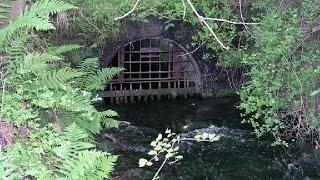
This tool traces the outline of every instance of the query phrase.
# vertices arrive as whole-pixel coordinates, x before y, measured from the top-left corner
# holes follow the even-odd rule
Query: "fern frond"
[[[77,112],[67,111],[60,109],[58,109],[58,111],[57,115],[59,119],[59,120],[64,127],[66,127],[74,123],[91,134],[95,134],[100,133],[101,127],[102,129],[101,124],[104,126],[109,127],[113,127],[118,128],[118,121],[112,118],[119,116],[118,115],[115,111],[110,110],[99,112],[95,112],[97,111],[93,108],[92,107],[92,112]]]
[[[112,110],[108,110],[100,112],[102,116],[113,117],[118,117],[119,116],[117,112]]]
[[[48,87],[48,88],[55,89],[56,89],[60,88],[71,81],[72,79],[83,76],[85,74],[82,72],[78,71],[74,69],[68,68],[63,68],[61,69],[53,70],[48,72],[42,73],[40,79],[40,83]]]
[[[64,86],[64,91],[58,91],[60,92],[53,91],[56,102],[55,107],[58,109],[64,109],[62,110],[78,113],[83,113],[89,111],[89,110],[92,111],[92,107],[93,108],[90,101],[90,93],[86,92],[81,92],[78,90],[71,88],[73,87],[68,86]]]
[[[29,29],[33,29],[45,31],[55,29],[53,24],[50,21],[48,17],[54,13],[65,11],[70,9],[75,8],[75,7],[68,3],[58,0],[40,0],[25,9],[24,12],[20,13],[17,17],[15,21],[9,24],[0,30],[0,47],[4,47],[6,43],[6,40],[10,39],[12,35],[16,34],[18,31],[24,28]]]
[[[26,52],[25,51],[23,48],[23,43],[19,40],[13,40],[10,44],[9,49],[8,47],[7,51],[9,54],[9,59],[13,61],[14,61],[18,58],[25,55]]]
[[[3,20],[7,19],[7,16],[4,15],[10,11],[8,10],[12,7],[11,6],[5,3],[0,3],[0,25],[5,23],[4,22]]]
[[[25,56],[23,61],[24,62],[20,63],[20,67],[18,71],[20,71],[20,73],[25,73],[34,72],[38,70],[42,70],[42,68],[44,68],[48,66],[48,64],[46,63],[56,61],[61,59],[60,57],[54,56],[50,54],[44,53],[40,53],[34,52],[36,53],[30,53]]]
[[[26,8],[26,13],[35,17],[37,16],[41,18],[49,18],[49,14],[50,15],[60,12],[75,8],[75,6],[60,0],[41,0],[37,1],[33,4],[30,6]]]
[[[64,140],[73,142],[82,141],[88,141],[89,139],[89,137],[87,133],[85,132],[75,124],[71,124],[73,125],[67,127],[65,131],[62,135],[63,135]]]
[[[95,73],[97,74],[89,74],[87,78],[86,78],[84,83],[86,90],[91,91],[95,91],[104,90],[106,86],[107,81],[113,78],[122,71],[125,69],[121,68],[113,67],[111,68],[105,68],[100,70]]]
[[[19,179],[22,177],[19,174],[15,173],[17,167],[16,167],[10,162],[9,161],[10,157],[6,157],[2,154],[0,152],[0,179],[9,180]]]
[[[59,168],[57,172],[67,179],[77,179],[92,180],[96,180],[103,179],[108,176],[113,169],[113,167],[118,157],[110,155],[106,153],[99,151],[94,150],[88,151],[90,150],[84,150],[86,151],[82,151],[72,158],[72,160],[67,160],[67,159],[62,162],[64,162],[63,166],[59,166]]]
[[[81,63],[80,64],[78,67],[81,71],[86,72],[88,74],[93,74],[99,70],[100,68],[99,59],[97,58],[88,58],[86,59]]]
[[[112,110],[107,110],[105,111],[99,112],[102,117],[102,124],[107,127],[111,127],[118,128],[119,122],[116,120],[112,118],[120,116],[118,114],[118,113]]]
[[[116,120],[112,118],[105,118],[102,120],[102,124],[107,127],[116,128],[120,127],[119,126],[119,122]]]
[[[122,71],[125,69],[116,67],[109,68],[105,68],[101,69],[98,58],[86,58],[78,67],[79,70],[86,73],[86,75],[78,80],[78,86],[88,91],[96,91],[103,90],[106,86],[107,81],[113,78]]]
[[[57,112],[60,121],[65,127],[70,125],[71,124],[75,123],[78,126],[85,130],[91,134],[96,134],[100,132],[101,128],[100,122],[102,118],[99,117],[97,112],[97,114],[90,114],[90,117],[87,116],[89,115],[85,112],[82,113],[76,112],[67,111],[59,110],[58,113]]]
[[[2,11],[8,12],[6,11],[9,7],[10,8],[12,7],[8,4],[4,3],[0,3],[0,13],[4,12]]]
[[[86,140],[89,136],[83,130],[74,124],[73,124],[66,129],[62,136],[65,141],[54,151],[59,158],[57,161],[56,169],[55,172],[59,173],[62,179],[103,179],[109,175],[112,170],[117,157],[104,152],[93,150],[89,150],[95,147],[93,143],[87,143]]]
[[[51,47],[46,50],[47,53],[54,55],[59,55],[63,54],[67,52],[73,51],[81,48],[82,46],[75,44],[69,44],[71,45],[67,45],[57,46]]]

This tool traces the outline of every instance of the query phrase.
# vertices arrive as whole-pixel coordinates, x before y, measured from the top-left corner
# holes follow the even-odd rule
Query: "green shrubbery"
[[[77,68],[72,68],[68,60],[63,57],[63,53],[80,48],[80,46],[74,45],[46,48],[38,48],[39,44],[34,43],[38,38],[35,31],[47,31],[55,29],[49,18],[51,14],[75,8],[73,6],[58,0],[42,0],[34,3],[19,14],[15,21],[10,23],[0,30],[1,63],[1,83],[2,87],[0,117],[0,175],[1,179],[33,178],[42,179],[102,179],[108,176],[112,169],[117,157],[107,153],[95,150],[95,146],[92,135],[99,133],[103,125],[112,126],[117,126],[117,122],[111,118],[117,116],[116,112],[110,110],[99,112],[91,104],[98,98],[92,93],[104,89],[106,81],[122,70],[117,68],[100,69],[97,58],[87,59],[80,63]]]
[[[317,107],[314,98],[311,94],[316,88],[319,82],[320,72],[319,56],[320,58],[319,44],[311,32],[304,30],[307,27],[312,27],[319,15],[319,3],[317,4],[312,1],[301,1],[301,4],[293,5],[288,5],[288,7],[280,7],[278,3],[274,5],[267,3],[257,4],[257,11],[264,12],[257,18],[262,24],[254,30],[259,36],[259,37],[243,59],[242,63],[251,67],[251,70],[249,74],[250,80],[245,84],[240,92],[241,102],[240,109],[244,110],[243,115],[248,117],[245,121],[252,124],[258,136],[268,133],[272,133],[277,139],[276,143],[282,142],[281,138],[287,139],[290,138],[298,139],[313,138],[312,135],[320,132],[316,122],[320,121],[319,116],[316,112]]]

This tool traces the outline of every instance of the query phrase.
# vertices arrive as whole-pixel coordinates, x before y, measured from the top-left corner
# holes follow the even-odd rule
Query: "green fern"
[[[7,180],[12,180],[19,179],[22,177],[19,174],[15,173],[15,172],[17,168],[15,165],[11,164],[10,159],[10,157],[3,157],[3,155],[4,154],[0,153],[0,179]]]
[[[25,56],[22,63],[18,62],[18,64],[20,64],[19,70],[21,74],[32,73],[39,71],[37,70],[43,71],[43,67],[44,68],[48,67],[48,62],[51,62],[61,60],[61,58],[56,56],[50,55],[52,54],[33,52],[35,53],[30,53]]]
[[[74,69],[68,68],[64,68],[55,70],[47,72],[46,72],[43,74],[41,74],[40,80],[42,84],[50,88],[55,89],[61,88],[61,87],[70,82],[70,80],[83,76],[85,74],[82,72],[80,72]]]
[[[84,82],[84,84],[87,90],[92,91],[104,90],[104,89],[106,86],[106,82],[111,79],[113,78],[123,70],[122,68],[112,67],[113,68],[107,68],[101,69],[101,70],[96,72],[96,74],[89,74],[86,80],[86,82]]]
[[[59,118],[59,119],[64,126],[68,126],[73,123],[77,123],[76,124],[87,132],[92,134],[96,134],[100,132],[101,128],[101,126],[100,121],[101,121],[100,117],[96,117],[96,114],[92,114],[92,115],[89,120],[88,117],[88,116],[90,113],[85,114],[74,112],[59,110],[57,114]]]
[[[68,52],[76,50],[81,48],[82,46],[75,44],[69,44],[71,45],[67,45],[57,46],[51,47],[46,50],[47,53],[54,55],[61,55]]]
[[[95,73],[96,71],[100,69],[99,59],[97,58],[88,58],[86,59],[78,65],[78,68],[83,71],[89,74],[90,73]]]
[[[7,48],[7,52],[9,53],[9,60],[17,60],[17,57],[21,57],[21,56],[25,55],[26,52],[25,51],[23,48],[24,44],[23,43],[20,39],[21,38],[15,40],[11,40],[13,41],[9,44],[11,45]]]
[[[54,13],[73,8],[73,6],[58,0],[38,0],[17,16],[15,21],[0,30],[0,52],[6,53],[6,69],[9,73],[7,77],[9,90],[5,90],[5,102],[1,109],[1,117],[15,126],[27,126],[30,130],[30,135],[27,142],[24,138],[17,136],[17,141],[4,152],[6,159],[11,153],[15,156],[12,159],[14,166],[3,165],[5,161],[0,158],[0,178],[5,179],[15,178],[15,173],[22,176],[40,179],[102,179],[107,177],[111,171],[117,157],[106,153],[94,150],[95,146],[92,140],[92,135],[100,132],[102,124],[117,127],[117,122],[111,118],[118,115],[112,110],[99,112],[92,106],[92,95],[88,90],[102,90],[107,80],[115,76],[121,69],[101,69],[97,58],[85,61],[78,69],[71,69],[69,64],[61,57],[64,53],[81,48],[77,45],[70,45],[50,48],[37,53],[30,42],[34,37],[27,31],[55,29],[48,16]],[[62,122],[66,130],[62,134],[46,122],[40,129],[40,120]],[[51,111],[54,117],[49,117]]]
[[[50,22],[49,17],[51,15],[58,12],[65,11],[74,8],[76,8],[70,4],[64,2],[59,0],[40,0],[25,9],[25,11],[19,14],[15,21],[9,24],[0,30],[0,47],[2,47],[3,48],[11,37],[18,34],[19,30],[24,29],[32,29],[44,31],[55,29],[54,25]]]
[[[64,142],[62,142],[62,145],[55,149],[55,154],[59,157],[57,167],[55,171],[60,174],[60,178],[65,179],[103,179],[109,175],[112,170],[117,157],[106,153],[94,150],[89,150],[96,145],[87,142],[88,140],[88,135],[74,124],[71,124],[62,135]]]
[[[68,111],[62,110],[64,109],[59,109],[57,115],[62,124],[66,127],[72,124],[73,123],[75,123],[80,127],[90,133],[95,134],[99,133],[101,129],[101,124],[104,126],[109,127],[113,127],[117,128],[118,126],[118,121],[113,118],[118,117],[118,114],[114,111],[110,110],[99,112],[95,112],[97,111],[93,108],[91,112],[87,111],[87,113],[83,113]]]
[[[8,18],[7,17],[5,14],[9,12],[9,10],[11,7],[11,6],[5,3],[0,3],[0,25],[2,25],[6,22],[3,21]]]
[[[118,113],[112,110],[108,110],[106,111],[100,112],[102,117],[106,117],[102,119],[102,124],[105,126],[109,127],[113,127],[118,128],[119,122],[114,119],[114,118],[119,116]]]
[[[100,67],[99,60],[98,58],[88,58],[78,66],[80,70],[86,73],[86,76],[80,79],[79,80],[78,84],[83,88],[89,91],[95,91],[104,90],[107,81],[113,78],[122,71],[125,69],[121,68],[114,67],[110,68],[105,68],[101,69]]]

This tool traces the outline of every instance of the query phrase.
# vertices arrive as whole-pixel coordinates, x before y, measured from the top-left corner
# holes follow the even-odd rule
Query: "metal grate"
[[[122,48],[112,60],[109,65],[111,67],[122,67],[126,69],[114,79],[108,82],[106,92],[102,95],[105,97],[130,96],[141,95],[141,91],[147,95],[153,95],[169,93],[174,89],[179,89],[179,92],[191,93],[197,90],[197,72],[190,56],[186,55],[184,51],[174,43],[166,40],[156,39],[144,39],[130,43]]]

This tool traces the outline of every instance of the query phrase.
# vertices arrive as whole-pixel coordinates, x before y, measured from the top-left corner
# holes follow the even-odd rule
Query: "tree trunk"
[[[8,20],[7,22],[13,21],[22,10],[26,7],[29,2],[30,4],[30,0],[16,0],[11,2],[11,8],[9,13],[7,14]]]

